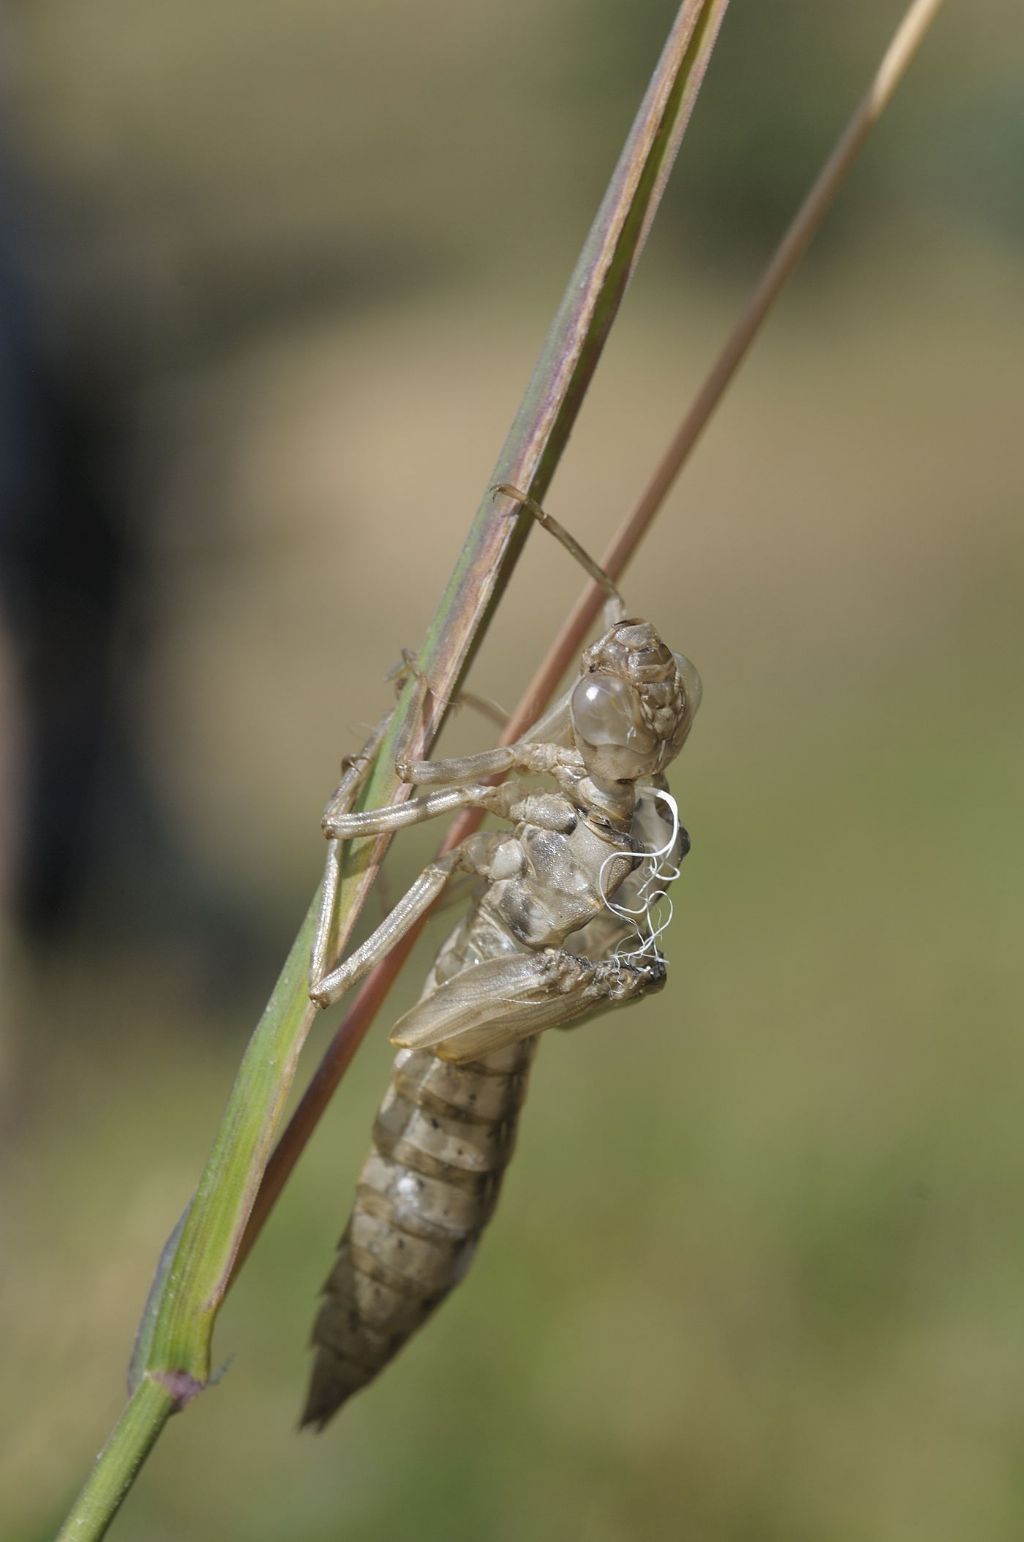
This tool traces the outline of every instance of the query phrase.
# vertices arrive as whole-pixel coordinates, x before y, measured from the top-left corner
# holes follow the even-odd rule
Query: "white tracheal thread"
[[[599,883],[608,911],[632,926],[638,945],[628,951],[616,950],[615,957],[626,963],[659,957],[657,941],[672,921],[673,906],[666,889],[679,877],[680,869],[674,862],[662,862],[674,852],[680,829],[680,823],[677,803],[670,793],[657,788],[650,788],[653,795],[667,805],[672,819],[671,835],[663,846],[645,853],[642,863],[632,876],[641,878],[636,891],[639,903],[635,909],[622,905],[605,892],[604,873],[610,862],[618,860],[619,853],[611,853],[601,865]]]

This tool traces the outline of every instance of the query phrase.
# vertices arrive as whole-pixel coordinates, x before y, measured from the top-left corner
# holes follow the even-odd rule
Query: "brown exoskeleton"
[[[661,989],[667,974],[651,912],[689,846],[662,776],[688,735],[700,698],[700,677],[686,658],[670,651],[649,622],[625,618],[617,590],[611,589],[608,629],[582,656],[580,678],[562,700],[516,744],[463,758],[398,764],[404,782],[441,787],[396,806],[351,813],[365,763],[351,768],[325,811],[322,828],[332,843],[312,964],[310,994],[321,1006],[337,1000],[431,906],[455,872],[470,873],[485,885],[475,905],[444,943],[417,1004],[396,1023],[390,1039],[400,1049],[314,1331],[315,1361],[304,1420],[323,1426],[346,1398],[376,1375],[462,1275],[494,1206],[511,1149],[537,1035]],[[466,807],[483,809],[511,823],[512,829],[474,834],[428,866],[375,932],[336,967],[326,967],[340,842],[400,828]],[[556,790],[540,791],[522,785],[523,774],[550,777]],[[557,525],[553,531],[594,571],[591,562]],[[498,489],[533,508],[550,528],[555,523],[513,489]],[[482,780],[506,772],[512,777],[496,787]]]

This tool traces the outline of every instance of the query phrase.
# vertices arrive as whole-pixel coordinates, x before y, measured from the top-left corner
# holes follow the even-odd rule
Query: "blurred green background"
[[[950,6],[625,582],[630,603],[700,664],[706,700],[673,782],[695,845],[677,892],[670,987],[657,1001],[543,1045],[503,1201],[468,1280],[389,1372],[320,1437],[296,1435],[310,1324],[388,1069],[383,1022],[353,1069],[221,1316],[215,1343],[228,1373],[166,1432],[115,1528],[121,1538],[536,1538],[940,1542],[1024,1534],[1024,1290],[1021,987],[1020,455],[1022,240],[1019,14],[1009,0]],[[27,821],[33,737],[30,648],[15,620],[0,651],[6,988],[2,1048],[3,1364],[0,1531],[16,1539],[50,1536],[119,1410],[131,1337],[155,1258],[199,1171],[240,1054],[319,876],[318,818],[339,761],[391,699],[385,673],[423,634],[671,17],[671,3],[289,4],[38,0],[3,17],[7,174],[46,361],[88,432],[91,514],[113,539],[119,581],[102,605],[75,597],[97,541],[83,522],[60,596],[70,669],[81,613],[102,612],[89,796],[74,823],[58,795]],[[872,68],[901,6],[734,2],[666,204],[548,505],[599,552],[645,479],[744,295]],[[511,707],[581,584],[570,562],[535,533],[473,674],[473,687]],[[396,842],[384,887],[393,901],[431,847],[433,832]],[[34,842],[49,843],[59,899],[25,904]],[[494,730],[462,713],[446,743],[480,747]],[[425,951],[392,1004],[409,1004]]]

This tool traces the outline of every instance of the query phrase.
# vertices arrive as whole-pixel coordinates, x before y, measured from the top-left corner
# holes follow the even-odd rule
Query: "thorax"
[[[499,849],[495,865],[499,874],[480,905],[528,949],[561,945],[567,936],[597,916],[604,907],[607,894],[612,893],[635,864],[634,846],[628,832],[600,834],[580,818],[571,832],[559,832],[522,824]]]

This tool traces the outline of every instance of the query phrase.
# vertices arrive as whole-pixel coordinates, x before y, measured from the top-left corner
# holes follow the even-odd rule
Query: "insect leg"
[[[330,837],[321,888],[319,913],[311,953],[310,979],[319,980],[325,973],[334,923],[341,868],[341,844],[337,838]],[[342,778],[326,806],[323,818],[327,820],[349,810],[364,783],[389,726],[389,713],[381,720],[360,752],[354,756],[346,756],[342,763]]]
[[[500,729],[505,728],[510,715],[494,701],[464,688],[448,699],[448,705],[456,711],[467,705],[486,717]],[[386,679],[395,683],[396,691],[400,691],[408,677],[418,678],[430,688],[429,679],[420,667],[414,649],[402,648],[401,662],[388,671]]]
[[[465,807],[480,807],[501,817],[508,817],[522,796],[519,784],[512,780],[499,786],[476,785],[445,789],[398,805],[352,813],[347,809],[366,774],[366,763],[361,756],[358,765],[353,763],[328,806],[322,822],[329,846],[321,894],[320,908],[311,956],[310,975],[310,997],[323,1006],[336,999],[353,981],[340,985],[334,983],[337,972],[329,973],[330,942],[340,881],[342,841],[392,831]]]
[[[479,778],[505,774],[516,766],[516,746],[503,746],[470,755],[430,761],[398,761],[396,768],[403,780],[418,785],[462,783]]]
[[[391,832],[467,807],[481,808],[506,818],[510,808],[521,794],[517,782],[507,782],[498,787],[473,783],[466,786],[446,788],[399,804],[356,812],[341,812],[324,816],[322,826],[328,838],[345,840]]]
[[[667,979],[664,961],[658,956],[628,962],[617,958],[592,961],[560,949],[549,948],[539,952],[492,958],[463,970],[420,1001],[397,1022],[390,1041],[401,1048],[428,1049],[441,1058],[460,1065],[553,1027],[560,1027],[660,989]]]
[[[555,537],[604,591],[608,598],[606,605],[607,625],[622,619],[627,615],[625,603],[615,582],[565,527],[543,509],[541,505],[511,484],[501,483],[492,487],[492,493],[508,497],[527,510],[545,530]]]
[[[472,779],[504,774],[510,770],[557,775],[560,769],[568,768],[578,775],[584,770],[579,752],[562,745],[522,740],[514,744],[462,757],[430,761],[398,761],[397,768],[403,780],[419,785],[464,783]]]
[[[471,836],[447,853],[428,864],[403,897],[371,935],[326,976],[311,977],[309,997],[320,1006],[326,1006],[337,1000],[359,979],[378,963],[429,908],[441,893],[453,873],[459,870],[485,877],[496,846],[503,837],[492,834]]]

